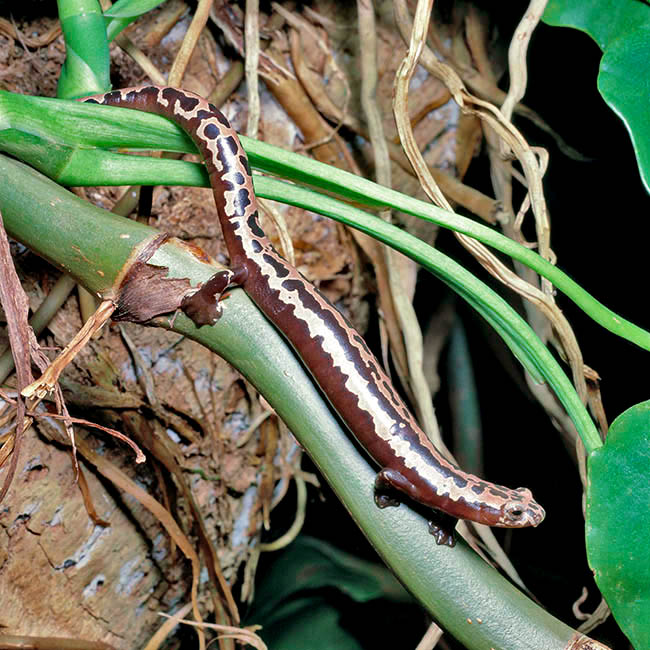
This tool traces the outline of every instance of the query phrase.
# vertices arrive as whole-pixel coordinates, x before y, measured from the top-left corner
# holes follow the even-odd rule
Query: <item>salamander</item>
[[[184,89],[150,86],[117,90],[81,100],[158,114],[174,121],[192,138],[206,165],[213,191],[217,212],[230,258],[230,269],[218,272],[182,302],[181,308],[199,326],[216,322],[221,310],[219,302],[224,290],[239,285],[293,346],[343,421],[380,468],[375,481],[375,501],[380,508],[396,504],[395,491],[455,519],[461,518],[491,526],[517,528],[539,525],[546,514],[527,488],[512,489],[497,485],[465,472],[445,458],[424,433],[361,336],[329,301],[291,265],[278,254],[260,226],[256,199],[248,159],[235,131],[222,113],[205,99]],[[428,524],[437,544],[454,545],[453,528],[434,519]]]

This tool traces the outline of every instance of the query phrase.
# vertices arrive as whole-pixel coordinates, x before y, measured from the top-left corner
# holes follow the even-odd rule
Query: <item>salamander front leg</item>
[[[392,492],[397,490],[409,495],[415,494],[415,486],[402,475],[399,471],[389,468],[383,468],[377,475],[375,482],[375,503],[379,508],[383,508],[391,506],[398,506],[400,502]]]
[[[434,538],[437,545],[446,545],[450,547],[454,547],[456,542],[454,534],[454,529],[458,520],[454,517],[437,510],[432,513],[432,517],[429,521],[429,532]]]
[[[383,508],[390,506],[398,506],[400,502],[395,496],[394,491],[398,490],[412,498],[416,497],[417,491],[415,486],[398,471],[390,468],[384,468],[378,474],[375,481],[375,502],[378,507]],[[455,544],[454,531],[457,519],[440,511],[434,510],[429,521],[429,531],[438,545],[446,545],[452,548]]]
[[[247,267],[241,266],[231,270],[220,270],[211,277],[195,292],[183,298],[180,308],[197,326],[212,325],[218,320],[222,312],[219,302],[225,290],[230,287],[241,285],[246,279],[248,275]]]

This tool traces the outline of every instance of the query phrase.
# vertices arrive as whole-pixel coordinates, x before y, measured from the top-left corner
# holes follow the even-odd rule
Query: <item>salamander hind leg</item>
[[[394,493],[395,489],[410,496],[415,492],[415,486],[402,475],[399,471],[389,468],[383,468],[377,475],[375,482],[375,503],[379,508],[383,508],[391,506],[398,506],[400,502]]]
[[[219,271],[209,278],[199,289],[182,300],[180,308],[197,326],[212,325],[221,317],[221,309],[219,302],[223,294],[227,288],[240,285],[245,281],[248,274],[247,268],[243,266],[230,270]]]

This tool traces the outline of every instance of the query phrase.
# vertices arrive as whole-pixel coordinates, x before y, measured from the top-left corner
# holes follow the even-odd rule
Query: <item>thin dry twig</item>
[[[23,397],[30,398],[35,396],[42,399],[55,389],[60,374],[88,342],[95,332],[105,325],[111,317],[116,308],[116,304],[111,300],[104,300],[100,305],[93,316],[88,320],[60,354],[55,361],[50,364],[39,379],[22,389],[21,393]]]
[[[153,83],[160,85],[167,85],[167,80],[150,58],[124,33],[120,33],[115,37],[114,41],[143,71]]]
[[[244,49],[243,20],[241,16],[241,12],[237,6],[225,0],[214,0],[210,14],[210,18],[219,28],[228,42],[245,59]],[[268,56],[266,52],[260,52],[258,73],[270,84],[276,84],[278,76],[295,79],[293,73],[282,63]]]
[[[173,616],[169,616],[149,640],[143,649],[144,650],[158,650],[165,640],[182,619],[191,611],[193,603],[189,602],[179,609]]]
[[[274,411],[270,410],[264,410],[255,417],[254,417],[249,426],[241,435],[237,440],[236,445],[237,448],[241,448],[245,446],[259,428],[270,416],[274,414]]]
[[[42,35],[38,36],[27,36],[20,32],[15,24],[4,18],[0,18],[0,32],[9,38],[17,40],[25,47],[29,47],[35,49],[45,46],[52,42],[61,35],[61,27],[59,22]]]
[[[497,78],[493,73],[486,47],[488,40],[485,30],[481,29],[481,22],[475,5],[467,5],[468,9],[466,20],[466,39],[469,50],[469,56],[465,57],[457,54],[459,50],[464,53],[464,39],[453,39],[452,43],[448,45],[439,38],[432,24],[429,35],[439,56],[456,71],[470,90],[482,99],[486,100],[496,105],[501,105],[506,97],[506,93],[497,86]],[[537,113],[527,106],[521,103],[517,103],[514,108],[514,112],[528,119],[554,139],[559,149],[567,156],[576,160],[590,160],[568,145]],[[474,61],[476,68],[466,62],[470,57]]]
[[[228,638],[235,639],[243,643],[249,644],[258,650],[267,650],[267,646],[262,640],[254,631],[258,626],[253,626],[245,628],[240,628],[232,626],[223,625],[183,620],[177,620],[176,622],[194,627],[198,627],[206,629],[210,629],[225,633],[216,638]],[[171,618],[168,614],[160,613],[158,614],[166,618]]]
[[[146,457],[138,445],[127,436],[114,429],[80,418],[49,413],[40,413],[30,410],[28,412],[31,417],[38,417],[60,419],[71,423],[97,429],[109,434],[114,437],[122,441],[131,447],[134,451],[136,455],[135,462],[139,464],[146,461]]]
[[[274,206],[273,202],[263,199],[258,199],[259,206],[262,211],[271,221],[275,227],[278,236],[280,241],[280,250],[283,256],[293,265],[295,265],[295,253],[292,240],[286,225],[286,221],[280,211]]]
[[[422,63],[434,74],[443,80],[450,88],[454,97],[461,107],[485,120],[498,136],[504,139],[520,160],[524,169],[526,182],[535,184],[536,190],[529,192],[522,209],[530,203],[543,215],[541,219],[542,226],[538,228],[538,244],[541,252],[545,248],[547,259],[554,260],[549,244],[550,234],[541,184],[541,177],[545,168],[545,159],[537,156],[514,127],[504,119],[496,108],[469,95],[455,72],[437,60],[431,51],[424,44],[426,25],[420,24],[420,30]],[[542,312],[553,325],[571,366],[574,383],[581,398],[586,401],[587,391],[584,377],[582,356],[575,336],[568,322],[555,303],[550,284],[544,285],[543,291],[523,279],[509,269],[483,245],[467,236],[455,234],[459,240],[483,265],[489,272],[515,291],[526,298]],[[441,207],[451,210],[450,206],[428,173],[425,165],[418,162],[416,170],[428,195]],[[403,0],[396,0],[395,7],[397,21],[404,37],[405,29],[411,22]],[[409,137],[406,131],[410,130],[410,125],[404,125],[403,130],[406,151],[412,163],[421,156],[415,144],[409,144]],[[414,27],[419,23],[416,16]],[[399,93],[396,89],[396,103]],[[530,163],[533,157],[536,163]]]
[[[198,43],[201,33],[205,26],[209,17],[212,4],[212,0],[199,0],[195,13],[190,25],[168,75],[168,84],[172,86],[180,86],[186,69],[189,63],[191,57]]]
[[[0,300],[6,316],[9,341],[16,369],[17,387],[19,392],[32,382],[31,360],[41,369],[47,366],[48,360],[42,352],[28,321],[29,304],[28,299],[21,285],[13,263],[8,239],[0,213]],[[3,463],[11,452],[10,465],[0,492],[0,502],[4,499],[13,480],[17,466],[22,437],[31,422],[26,416],[26,402],[19,393],[16,399],[16,424],[11,445],[7,447],[7,452],[3,452]],[[60,411],[66,414],[59,388],[55,396]],[[66,429],[74,442],[69,423],[66,423]]]
[[[377,182],[387,187],[391,187],[391,170],[388,149],[382,123],[382,118],[376,100],[376,95],[378,79],[377,62],[377,39],[375,22],[374,7],[371,0],[357,0],[357,8],[359,24],[361,72],[361,101],[368,125],[368,129],[375,160],[375,170]]]
[[[220,108],[236,89],[242,81],[244,74],[244,65],[239,61],[234,61],[225,75],[221,78],[208,98],[210,102]]]
[[[521,134],[513,125],[505,120],[498,109],[491,104],[471,95],[466,89],[461,79],[453,69],[437,60],[433,52],[423,44],[421,51],[421,64],[430,72],[440,79],[449,89],[453,97],[462,110],[475,115],[483,121],[503,140],[519,161],[526,177],[536,224],[539,252],[544,258],[552,262],[553,257],[550,247],[550,232],[541,183],[541,176],[537,159]],[[407,41],[411,38],[412,23],[404,0],[396,0],[394,5],[396,20],[403,38]],[[550,283],[543,284],[545,293],[552,294],[552,288]]]
[[[315,27],[309,22],[296,13],[289,11],[277,2],[272,2],[272,8],[284,18],[294,29],[289,32],[292,62],[296,75],[317,109],[329,119],[337,122],[336,131],[344,124],[357,132],[361,132],[363,128],[361,122],[348,112],[348,105],[352,94],[347,77],[341,69],[329,46]],[[302,43],[305,39],[316,44],[326,60],[328,67],[331,71],[328,76],[340,80],[344,87],[344,105],[339,108],[330,98],[323,86],[323,80],[320,74],[309,66],[302,55]]]
[[[541,17],[547,4],[547,0],[531,0],[529,7],[516,28],[511,41],[508,53],[510,84],[506,97],[501,107],[501,112],[506,120],[510,121],[515,107],[524,96],[527,84],[527,76],[526,55],[531,36]]]
[[[436,647],[436,646],[443,635],[443,630],[434,622],[432,622],[424,635],[414,650],[431,650]]]
[[[605,600],[602,597],[596,608],[591,614],[587,616],[586,620],[577,628],[580,633],[587,634],[606,621],[611,616],[611,611]]]
[[[409,51],[397,71],[394,89],[394,114],[400,139],[425,192],[433,202],[450,211],[451,207],[433,179],[421,154],[417,147],[408,115],[408,95],[409,83],[421,55],[426,50],[425,41],[433,0],[419,0],[414,18],[412,32],[408,40]],[[491,530],[487,526],[475,525],[479,534],[490,550],[493,556],[513,580],[522,585],[521,580],[512,564],[497,542]],[[489,260],[490,264],[496,264],[501,272],[507,271],[516,282],[522,282],[520,278],[511,272],[504,266],[484,247],[474,240],[457,235],[460,241],[476,254],[480,253],[483,260]],[[453,459],[453,457],[439,436],[434,441],[448,458]],[[461,524],[458,531],[465,537],[466,529]],[[396,0],[395,7],[398,12],[397,6],[402,0]]]
[[[245,74],[248,92],[248,106],[247,135],[252,138],[257,138],[260,113],[259,78],[258,73],[260,49],[259,40],[259,0],[246,0],[245,27],[244,33],[245,45]]]
[[[26,414],[33,418],[38,419],[50,418],[64,421],[67,424],[77,424],[100,430],[124,442],[132,448],[136,455],[136,463],[140,463],[145,462],[146,457],[140,448],[128,437],[116,430],[87,420],[86,419],[73,417],[67,414],[58,414],[45,411],[37,411],[33,408],[26,411]],[[14,399],[7,391],[0,389],[0,396],[6,402],[17,406],[17,398],[21,396],[19,394]]]
[[[307,494],[306,485],[304,479],[298,475],[294,475],[294,479],[297,493],[296,514],[293,522],[289,529],[282,535],[272,542],[259,544],[259,548],[261,552],[268,552],[280,550],[293,542],[300,533],[304,524],[306,514]]]

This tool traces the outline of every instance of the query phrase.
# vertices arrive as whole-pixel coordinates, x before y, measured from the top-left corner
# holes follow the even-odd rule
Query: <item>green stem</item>
[[[595,427],[566,376],[554,358],[528,326],[506,302],[461,266],[435,249],[378,218],[330,197],[306,188],[263,176],[255,176],[255,187],[260,196],[277,199],[330,216],[367,233],[413,258],[450,286],[483,316],[499,334],[536,381],[548,381],[571,416],[588,451],[592,451],[602,444]],[[127,181],[122,173],[114,171],[121,168],[120,161],[135,173],[139,165],[143,169],[161,171],[177,163],[80,150],[68,147],[46,148],[38,141],[27,146],[24,139],[36,137],[32,133],[26,137],[21,131],[18,138],[13,131],[8,134],[4,147],[19,155],[23,151],[32,162],[57,172],[58,177],[79,182],[85,177],[91,183],[113,182],[112,170],[122,183]],[[113,120],[99,136],[92,127],[84,131],[84,138],[92,140],[104,139],[104,143],[120,132],[111,125],[127,111],[112,108],[111,111],[97,110]],[[543,266],[549,267],[560,280],[568,278],[536,255],[497,233],[484,229],[506,245],[521,249]],[[98,167],[89,165],[93,152],[97,160],[106,162],[100,171],[107,176],[101,179],[92,171]],[[477,224],[440,210],[442,214],[466,224],[466,231]],[[135,121],[143,117],[158,117],[129,110]],[[70,108],[69,115],[81,108],[89,108],[75,103]],[[190,168],[186,164],[178,167],[180,174]],[[141,182],[141,178],[133,178],[127,182]],[[50,101],[56,111],[61,107]],[[157,176],[158,183],[168,181]],[[29,119],[35,120],[39,117],[32,114]],[[198,171],[191,175],[196,179]]]
[[[453,549],[436,546],[427,530],[426,520],[406,506],[384,510],[375,507],[373,489],[375,471],[341,427],[303,367],[282,338],[241,290],[235,290],[224,304],[224,314],[215,326],[197,329],[184,315],[176,317],[173,330],[198,341],[233,364],[265,397],[298,438],[382,558],[400,580],[438,622],[468,648],[540,648],[560,650],[568,646],[576,632],[523,595],[461,541]],[[0,155],[0,207],[9,234],[32,248],[47,252],[47,258],[60,267],[64,265],[93,292],[112,284],[134,246],[155,234],[156,230],[111,215],[82,201],[24,165]],[[159,248],[149,263],[169,268],[169,277],[189,277],[193,283],[204,281],[214,273],[214,267],[200,262],[187,248],[171,240]],[[535,530],[521,530],[518,535],[535,535]],[[160,318],[158,324],[170,326],[167,318]]]
[[[242,140],[253,166],[264,171],[335,193],[348,199],[370,207],[390,207],[471,237],[519,261],[549,280],[587,314],[602,326],[614,333],[635,343],[646,350],[650,350],[650,333],[618,315],[598,301],[562,271],[542,258],[536,253],[486,226],[391,189],[376,184],[369,180],[294,153],[242,136]]]
[[[73,147],[122,148],[195,152],[194,144],[178,126],[160,116],[110,107],[98,107],[41,98],[25,97],[0,91],[0,147],[26,160],[63,184],[76,185],[96,185],[100,174],[93,174],[94,164],[102,164],[103,184],[145,183],[195,185],[208,185],[207,177],[201,169],[192,170],[192,163],[177,162],[175,169],[169,161],[150,161],[149,166],[142,161],[120,163],[116,154],[103,153],[106,158]],[[563,272],[533,252],[490,228],[349,173],[282,149],[241,136],[253,167],[313,186],[371,208],[390,207],[474,238],[522,263],[544,276],[601,326],[649,351],[650,333],[625,319],[603,305]],[[269,189],[268,198],[284,201],[284,186]],[[302,207],[319,212],[318,193],[315,200],[306,202]],[[132,164],[131,172],[139,165],[138,180],[119,167]],[[340,211],[331,210],[329,216],[338,220]],[[61,157],[53,147],[53,139],[61,150]]]
[[[98,0],[58,0],[59,15],[66,46],[66,58],[59,79],[57,95],[62,98],[71,98],[108,91],[110,87],[110,59],[104,19]]]

